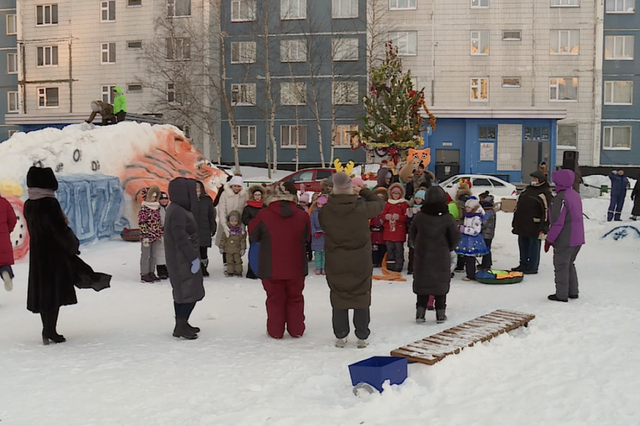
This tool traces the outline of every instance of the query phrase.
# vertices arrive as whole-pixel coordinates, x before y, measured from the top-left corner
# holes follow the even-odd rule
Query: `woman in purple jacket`
[[[573,171],[566,169],[554,171],[552,177],[556,185],[557,195],[551,200],[550,217],[551,225],[545,242],[545,253],[552,245],[554,249],[553,263],[554,261],[556,293],[548,296],[548,300],[566,302],[570,299],[578,299],[578,278],[574,262],[585,240],[582,205],[580,195],[572,187],[575,176]]]

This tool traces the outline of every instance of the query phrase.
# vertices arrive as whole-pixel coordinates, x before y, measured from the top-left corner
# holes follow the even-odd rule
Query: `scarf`
[[[28,196],[30,200],[37,200],[45,198],[55,198],[55,191],[49,189],[37,188],[28,188]]]
[[[242,229],[240,226],[233,226],[229,225],[229,235],[238,236],[236,235],[241,235],[243,234]]]
[[[257,201],[255,200],[250,200],[252,201],[247,201],[247,205],[251,206],[252,207],[258,208],[262,208],[263,204],[263,201],[261,200]]]
[[[160,206],[159,202],[153,202],[143,201],[141,205],[144,207],[146,207],[152,210],[159,210]]]

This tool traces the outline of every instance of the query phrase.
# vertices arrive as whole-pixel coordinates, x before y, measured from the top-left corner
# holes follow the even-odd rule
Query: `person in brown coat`
[[[90,116],[86,121],[88,123],[92,123],[98,113],[102,118],[102,125],[116,124],[116,118],[114,114],[113,105],[99,100],[91,102],[91,106],[92,112]]]
[[[371,302],[372,275],[371,238],[369,227],[369,220],[381,215],[385,202],[369,189],[354,186],[350,177],[341,171],[333,176],[334,187],[326,205],[322,208],[319,218],[321,227],[325,234],[325,270],[330,290],[330,298],[333,311],[333,326],[337,347],[344,347],[349,333],[349,308],[354,310],[353,320],[359,348],[365,348],[368,344],[370,315],[369,310]],[[357,201],[359,196],[365,201]]]

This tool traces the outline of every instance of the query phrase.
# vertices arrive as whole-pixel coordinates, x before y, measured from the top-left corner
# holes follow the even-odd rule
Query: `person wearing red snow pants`
[[[296,204],[297,198],[295,185],[277,184],[269,192],[264,201],[265,207],[259,211],[256,217],[249,225],[249,236],[251,243],[259,243],[257,275],[262,279],[263,286],[267,294],[266,306],[267,312],[267,331],[270,337],[278,339],[283,337],[286,329],[292,337],[301,337],[305,331],[304,302],[303,292],[305,277],[308,273],[308,265],[306,248],[311,236],[311,228],[309,216],[302,210],[298,209]]]

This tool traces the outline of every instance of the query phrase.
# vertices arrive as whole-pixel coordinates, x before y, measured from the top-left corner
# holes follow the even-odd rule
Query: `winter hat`
[[[359,187],[363,188],[366,186],[362,178],[360,177],[354,177],[352,180],[352,184],[355,186],[359,186]]]
[[[227,219],[228,222],[231,222],[232,219],[235,219],[239,221],[240,223],[240,218],[241,216],[239,212],[235,210],[231,212],[230,212]]]
[[[422,190],[420,190],[416,192],[414,196],[414,199],[420,199],[425,200],[426,195],[426,191]]]
[[[547,177],[540,171],[536,171],[530,174],[531,177],[535,177],[540,181],[538,182],[543,183],[547,181]]]
[[[465,206],[465,207],[469,207],[475,210],[479,205],[479,201],[477,197],[473,196],[472,196],[466,201]]]
[[[316,202],[318,203],[316,204],[322,205],[326,204],[328,200],[326,196],[322,196],[318,198]]]
[[[353,194],[353,183],[351,178],[344,172],[339,172],[333,175],[333,179],[334,185],[333,189],[333,193],[337,195]]]
[[[402,188],[398,186],[392,186],[389,191],[390,194],[393,194],[395,192],[400,193],[398,194],[402,195]]]
[[[484,208],[492,208],[494,205],[494,198],[491,194],[490,196],[487,192],[486,196],[482,197],[482,194],[481,196],[480,205]]]
[[[270,203],[278,201],[289,201],[296,202],[298,201],[297,192],[295,185],[291,182],[280,182],[275,184],[268,190],[263,203],[264,205],[268,206]]]
[[[234,175],[229,181],[229,186],[236,185],[240,186],[244,186],[244,184],[242,176],[236,175]]]
[[[36,188],[52,190],[54,191],[58,189],[58,182],[56,178],[52,169],[47,167],[48,168],[38,167],[32,166],[28,171],[26,180],[28,188]]]
[[[309,194],[305,192],[299,198],[299,202],[301,203],[303,202],[309,204],[310,202],[310,198]]]
[[[165,192],[161,192],[160,196],[160,200],[169,200],[169,197],[167,193]]]
[[[382,195],[382,199],[385,201],[389,200],[388,199],[388,193],[386,188],[384,187],[379,187],[374,190],[374,194],[380,196],[381,193]]]

